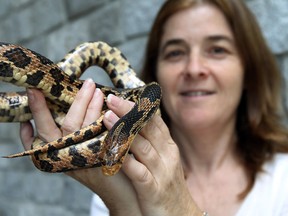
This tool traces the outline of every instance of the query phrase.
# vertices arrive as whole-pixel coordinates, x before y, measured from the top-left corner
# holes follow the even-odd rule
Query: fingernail
[[[28,88],[26,91],[27,91],[27,94],[30,101],[34,101],[35,100],[35,96],[33,90]]]
[[[91,84],[95,84],[94,83],[92,78],[89,78],[85,80],[83,86],[83,88],[87,88],[91,86]]]
[[[95,92],[95,96],[98,97],[100,96],[101,92],[102,91],[98,88],[96,88]]]
[[[110,110],[108,110],[105,114],[104,116],[107,121],[112,124],[114,124],[118,121],[118,117]]]
[[[108,103],[113,106],[116,107],[119,105],[121,99],[118,97],[112,94],[109,94],[107,98],[107,103]]]

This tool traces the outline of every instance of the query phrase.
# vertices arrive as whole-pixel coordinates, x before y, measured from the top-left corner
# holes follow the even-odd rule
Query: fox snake
[[[46,143],[35,137],[31,150],[18,153],[6,157],[10,158],[30,155],[35,166],[42,171],[51,172],[63,172],[77,169],[93,167],[102,167],[102,172],[107,175],[114,175],[120,168],[136,135],[156,112],[159,108],[161,96],[161,89],[157,83],[153,82],[146,85],[139,79],[124,56],[118,49],[103,42],[86,42],[78,46],[66,55],[57,65],[45,57],[29,49],[18,45],[7,43],[0,43],[0,80],[22,87],[40,89],[46,98],[47,104],[56,123],[60,127],[67,112],[83,83],[79,78],[88,67],[95,65],[103,68],[108,74],[115,87],[111,88],[96,83],[97,87],[105,94],[105,100],[110,93],[135,102],[134,107],[114,125],[109,132],[102,123],[104,113],[108,110],[104,101],[101,117],[90,125],[52,142]],[[0,122],[24,122],[33,119],[30,111],[26,92],[0,92]]]

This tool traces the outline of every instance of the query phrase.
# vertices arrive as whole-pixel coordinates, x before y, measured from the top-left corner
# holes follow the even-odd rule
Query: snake
[[[60,128],[69,109],[84,82],[80,77],[90,65],[101,67],[109,75],[114,87],[110,87],[95,83],[96,87],[104,93],[104,104],[101,112],[101,116],[89,125],[51,142],[45,142],[36,135],[30,150],[3,157],[10,158],[30,156],[35,166],[41,171],[55,173],[101,166],[103,174],[110,176],[115,174],[120,170],[134,139],[140,131],[159,110],[162,92],[158,83],[154,82],[146,84],[139,79],[127,59],[119,49],[101,41],[96,42],[86,42],[79,45],[72,50],[59,62],[55,63],[37,52],[17,44],[0,42],[0,80],[21,87],[39,89],[44,95],[47,105],[56,124]],[[33,119],[28,103],[27,91],[21,92],[0,92],[0,122],[25,122]],[[109,94],[113,94],[124,99],[134,102],[132,109],[117,121],[111,129],[107,130],[103,122],[103,116],[108,110],[106,101]]]

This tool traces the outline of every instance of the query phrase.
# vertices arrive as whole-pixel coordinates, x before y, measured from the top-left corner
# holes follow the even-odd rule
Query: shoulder
[[[102,200],[98,195],[94,194],[93,196],[91,205],[90,210],[90,216],[107,216],[109,215],[109,211],[108,209]]]
[[[288,154],[276,154],[272,160],[268,161],[264,164],[263,169],[257,176],[256,180],[252,189],[246,198],[237,216],[256,215],[268,216],[273,215],[288,215],[288,158]],[[262,207],[265,206],[265,208]]]
[[[282,211],[285,207],[285,211],[287,211],[288,203],[288,183],[287,185],[288,179],[288,154],[281,153],[277,153],[273,158],[272,160],[265,163],[263,168],[263,172],[259,175],[256,181],[256,184],[261,185],[262,186],[258,188],[262,191],[261,193],[265,191],[267,196],[272,204],[279,207],[278,209],[282,209]]]
[[[263,168],[264,174],[270,175],[272,177],[276,178],[283,177],[287,183],[288,179],[288,154],[282,153],[276,153],[272,160],[265,163]]]

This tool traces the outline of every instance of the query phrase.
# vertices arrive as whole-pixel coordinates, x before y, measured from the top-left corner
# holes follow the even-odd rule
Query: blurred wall
[[[147,0],[143,1],[127,0],[59,0],[55,1],[47,0],[0,0],[0,41],[21,44],[40,53],[56,62],[62,59],[66,53],[80,43],[87,41],[94,41],[103,40],[119,48],[126,56],[134,68],[139,71],[147,37],[152,21],[159,7],[164,0]],[[46,174],[35,169],[28,158],[12,159],[6,159],[0,158],[0,216],[29,216],[34,215],[51,216],[85,216],[89,215],[89,209],[92,193],[77,182],[62,174]],[[284,77],[288,77],[288,1],[280,0],[247,0],[248,5],[255,13],[271,48],[275,54],[282,69]],[[0,123],[0,156],[21,151],[22,147],[19,140],[19,125]],[[84,77],[93,77],[95,81],[104,84],[109,84],[109,80],[100,69],[90,68]],[[11,85],[0,83],[0,91],[6,91],[12,89]]]

